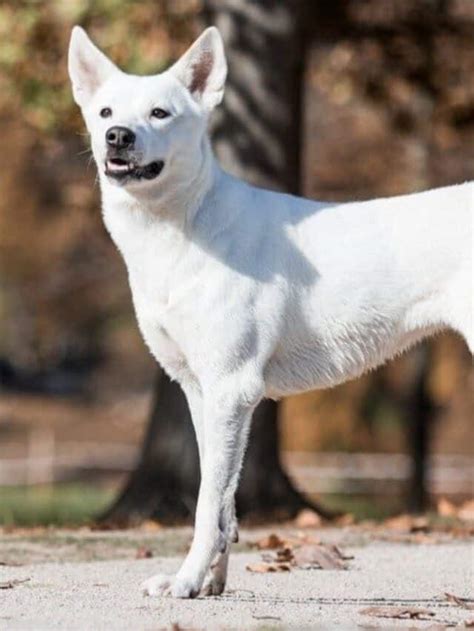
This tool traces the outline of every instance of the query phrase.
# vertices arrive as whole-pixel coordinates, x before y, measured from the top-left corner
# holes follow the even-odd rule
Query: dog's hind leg
[[[229,557],[230,553],[230,547],[228,544],[224,552],[219,552],[211,566],[208,574],[204,582],[201,592],[202,596],[217,596],[223,593],[226,583]]]
[[[465,267],[463,271],[458,274],[452,286],[448,292],[446,303],[446,308],[448,311],[446,319],[454,330],[461,334],[465,340],[471,353],[474,354],[474,286],[473,273],[470,265]]]
[[[237,489],[240,471],[238,469],[234,474],[228,489],[221,514],[220,521],[220,530],[224,533],[226,544],[225,550],[219,552],[215,560],[211,566],[210,571],[206,579],[201,593],[204,595],[220,595],[224,590],[226,582],[229,556],[231,543],[235,543],[239,541],[238,522],[236,514],[235,495]],[[249,434],[251,421],[250,417],[246,426],[242,428],[243,436],[239,442],[239,447],[240,451],[238,458],[241,462],[244,456]]]
[[[235,509],[235,493],[231,497],[225,500],[224,507],[221,515],[220,524],[220,530],[225,534],[225,549],[219,552],[211,566],[208,574],[204,582],[201,594],[205,596],[219,595],[224,591],[226,583],[227,577],[228,562],[230,553],[230,544],[238,541],[238,526]]]

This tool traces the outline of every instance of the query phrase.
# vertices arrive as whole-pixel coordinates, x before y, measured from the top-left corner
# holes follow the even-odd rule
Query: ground
[[[151,524],[147,529],[113,532],[38,530],[6,532],[0,535],[0,615],[0,627],[10,629],[230,629],[285,629],[324,628],[333,625],[376,627],[439,628],[461,624],[474,619],[474,554],[473,537],[420,533],[404,534],[399,531],[356,527],[315,529],[300,531],[287,527],[244,530],[232,556],[227,590],[222,597],[200,598],[191,601],[144,597],[139,588],[141,581],[156,572],[175,572],[192,536],[189,529],[155,529]],[[263,552],[250,545],[276,531],[282,539],[319,541],[325,544],[336,543],[350,558],[347,570],[293,569],[279,573],[251,573],[246,566],[261,563]],[[427,620],[408,620],[371,616],[361,611],[371,608],[388,607],[390,616],[400,607],[428,609]],[[446,599],[446,593],[468,600],[457,604]]]

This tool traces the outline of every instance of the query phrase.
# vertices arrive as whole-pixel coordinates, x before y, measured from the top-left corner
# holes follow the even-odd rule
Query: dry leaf
[[[463,622],[464,627],[466,627],[470,628],[474,627],[474,618],[470,619]]]
[[[428,620],[436,614],[429,610],[420,608],[412,607],[377,606],[373,606],[362,610],[359,612],[364,615],[383,618],[404,619]]]
[[[150,520],[145,520],[140,526],[140,530],[147,532],[155,532],[162,529],[162,527],[160,523],[156,521],[149,519]]]
[[[437,512],[440,516],[445,517],[457,517],[457,509],[455,505],[451,502],[445,498],[441,498],[437,504]]]
[[[137,549],[135,556],[136,559],[141,559],[152,558],[153,554],[151,549],[144,546],[142,546]]]
[[[418,532],[426,532],[428,529],[428,521],[426,517],[422,516],[415,516],[405,514],[385,520],[384,526],[392,530],[405,531],[413,533]]]
[[[457,605],[465,609],[472,610],[474,610],[474,604],[470,601],[467,599],[462,598],[450,593],[445,593],[445,596],[447,601]]]
[[[259,572],[286,571],[292,567],[304,569],[342,570],[348,567],[346,561],[354,557],[344,554],[336,545],[327,545],[319,544],[300,544],[294,547],[287,546],[276,549],[273,553],[266,553],[262,555],[263,563],[258,564],[246,567],[251,571]]]
[[[281,563],[292,562],[294,558],[294,554],[292,549],[289,547],[285,547],[276,551],[276,561]]]
[[[321,540],[305,532],[299,532],[295,537],[286,537],[284,538],[277,534],[273,533],[257,541],[250,544],[252,547],[256,547],[260,550],[274,550],[285,547],[296,547],[305,544],[319,544]]]
[[[249,572],[259,573],[286,572],[291,570],[291,566],[290,563],[282,562],[262,562],[264,563],[251,564],[247,565],[246,568]]]
[[[316,568],[326,570],[338,570],[347,569],[348,565],[345,561],[350,557],[344,556],[337,546],[333,545],[304,545],[294,551],[294,559],[297,566],[309,569]]]
[[[447,517],[452,517],[460,519],[460,520],[469,522],[474,521],[474,500],[468,500],[460,506],[457,506],[445,498],[441,498],[437,506],[437,511],[440,516]]]
[[[335,545],[322,544],[316,539],[303,533],[299,533],[297,538],[284,539],[273,533],[253,544],[261,550],[270,551],[262,554],[263,563],[253,564],[246,567],[250,571],[260,573],[280,571],[287,571],[294,567],[302,569],[327,569],[336,570],[347,569],[347,560],[354,557],[345,554]]]
[[[346,514],[341,515],[335,519],[335,525],[343,527],[346,526],[350,526],[354,524],[355,523],[355,519],[354,515],[350,513],[346,513]]]
[[[271,533],[271,534],[258,541],[254,544],[258,549],[263,550],[276,549],[287,545],[287,542],[279,537],[277,534]]]
[[[13,579],[9,581],[1,582],[0,583],[0,589],[11,589],[30,580],[30,578],[19,580],[21,579]]]
[[[464,502],[458,510],[458,517],[463,521],[474,521],[474,499]]]
[[[308,509],[301,509],[294,520],[294,525],[299,528],[314,528],[322,526],[322,520],[321,516],[317,514],[314,510]]]

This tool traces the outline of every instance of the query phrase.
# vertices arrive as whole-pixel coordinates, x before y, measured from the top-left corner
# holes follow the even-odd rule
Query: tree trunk
[[[304,28],[307,3],[302,0],[289,0],[282,2],[278,0],[207,0],[204,4],[205,21],[218,27],[224,38],[229,71],[224,101],[215,113],[212,127],[214,147],[222,165],[232,173],[258,186],[300,194],[302,145],[302,97],[307,38]]]
[[[407,502],[410,512],[419,513],[425,511],[429,506],[429,494],[427,477],[429,449],[433,430],[433,426],[440,411],[439,407],[434,403],[428,387],[429,368],[432,354],[432,344],[426,342],[413,352],[414,359],[417,363],[414,381],[410,386],[410,391],[405,398],[403,408],[407,430],[407,447],[412,459],[412,470],[408,487]]]
[[[233,173],[259,185],[296,193],[300,191],[301,168],[301,150],[302,94],[305,48],[303,9],[305,3],[297,1],[210,0],[204,3],[204,17],[207,23],[216,25],[224,36],[229,67],[229,75],[224,102],[217,112],[212,128],[215,148],[223,166]],[[149,517],[168,522],[191,517],[194,513],[199,483],[199,469],[196,443],[188,408],[180,387],[162,374],[159,379],[151,418],[139,463],[116,502],[103,517],[107,522],[126,523]],[[237,512],[240,517],[251,516],[254,520],[293,516],[303,507],[312,506],[294,487],[281,467],[276,402],[265,401],[256,409],[237,498]]]

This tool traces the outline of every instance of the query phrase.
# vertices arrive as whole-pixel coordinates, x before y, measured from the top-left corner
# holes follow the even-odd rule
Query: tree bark
[[[204,20],[219,27],[225,41],[229,72],[224,101],[216,113],[212,128],[215,149],[223,166],[233,173],[259,185],[295,193],[300,191],[301,172],[302,102],[305,49],[304,18],[305,1],[208,0],[204,5]],[[199,483],[199,470],[197,448],[188,408],[180,387],[163,374],[159,378],[150,422],[139,462],[119,497],[102,519],[116,523],[128,523],[149,517],[165,522],[187,519],[194,513]],[[281,467],[276,402],[264,401],[256,410],[236,501],[238,516],[262,519],[294,516],[301,508],[311,506],[324,515],[325,511],[313,505],[296,490]]]
[[[430,443],[433,431],[433,427],[437,419],[440,409],[434,402],[429,389],[428,378],[432,352],[432,345],[426,342],[413,352],[416,369],[413,382],[410,386],[410,390],[404,398],[402,409],[405,419],[407,430],[407,445],[412,461],[412,470],[408,486],[407,497],[408,508],[411,512],[420,513],[428,509],[429,505],[428,474],[428,462]]]

